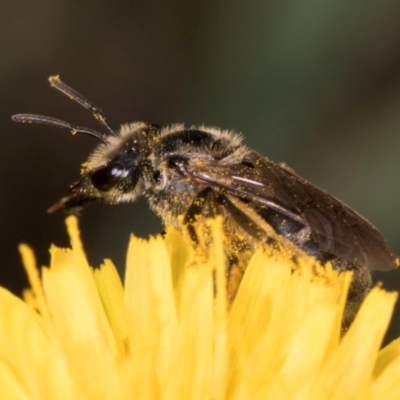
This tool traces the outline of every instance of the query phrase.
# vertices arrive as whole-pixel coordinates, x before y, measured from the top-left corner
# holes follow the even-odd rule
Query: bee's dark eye
[[[118,168],[120,167],[114,165],[110,165],[105,167],[100,168],[91,175],[91,179],[93,186],[97,189],[101,191],[106,192],[114,188],[119,182],[127,177],[130,172],[126,169]]]

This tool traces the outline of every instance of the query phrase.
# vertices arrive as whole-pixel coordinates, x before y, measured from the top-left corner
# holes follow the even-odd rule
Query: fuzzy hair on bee
[[[299,176],[285,164],[278,164],[244,145],[241,136],[231,131],[205,126],[189,127],[179,124],[166,127],[140,122],[123,125],[119,131],[114,131],[107,123],[101,110],[55,76],[48,78],[52,86],[90,111],[105,129],[104,134],[89,128],[76,126],[58,119],[34,114],[17,114],[12,117],[14,121],[47,124],[94,137],[100,142],[82,167],[80,178],[69,187],[69,193],[50,208],[50,212],[62,209],[68,212],[76,212],[89,203],[96,201],[112,204],[135,201],[139,196],[146,196],[151,208],[167,224],[187,232],[194,245],[200,243],[195,224],[216,216],[222,216],[227,239],[226,250],[229,262],[227,267],[228,289],[230,300],[234,297],[248,261],[256,249],[265,244],[289,247],[296,253],[305,253],[314,257],[323,264],[330,262],[339,271],[353,271],[353,279],[348,295],[342,327],[348,327],[371,285],[371,269],[390,270],[399,265],[399,260],[393,253],[385,240],[373,225],[345,204]]]

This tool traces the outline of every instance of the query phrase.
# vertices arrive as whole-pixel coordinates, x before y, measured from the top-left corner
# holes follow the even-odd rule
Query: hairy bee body
[[[323,263],[331,261],[334,267],[342,271],[353,270],[354,280],[349,292],[344,325],[349,324],[371,285],[371,275],[366,260],[359,255],[360,261],[328,249],[313,238],[313,231],[308,225],[290,217],[256,199],[227,190],[223,185],[232,185],[231,177],[240,170],[239,176],[245,189],[255,171],[264,176],[267,170],[293,177],[304,185],[310,185],[285,167],[276,164],[243,145],[239,136],[234,133],[204,126],[187,128],[177,125],[163,129],[141,123],[124,126],[120,132],[120,137],[111,145],[102,145],[89,157],[79,182],[71,191],[71,195],[61,200],[57,207],[71,210],[95,199],[112,204],[134,200],[141,195],[146,196],[153,211],[161,217],[166,225],[172,225],[179,229],[188,229],[193,241],[197,241],[194,222],[219,215],[223,215],[223,224],[227,238],[227,255],[231,261],[228,270],[229,297],[233,299],[247,263],[254,252],[260,245],[277,242],[292,243],[294,248],[314,256]],[[132,173],[133,164],[140,170],[137,178],[127,182],[127,177],[122,173],[116,174],[122,177],[120,181],[113,179],[118,166],[127,165],[126,173]],[[214,181],[208,182],[202,177],[197,177],[191,172],[201,170],[204,174],[212,171],[220,175]],[[312,206],[318,208],[318,201],[325,201],[324,196],[319,200],[315,194],[325,194],[313,186]],[[131,151],[125,149],[139,148],[141,139],[143,147],[135,153],[135,163],[129,160]],[[335,215],[331,214],[331,220],[323,221],[328,231],[334,222]],[[279,181],[273,188],[276,197],[280,192]],[[351,234],[347,233],[342,240],[351,240]],[[110,169],[114,169],[114,174],[106,174]]]
[[[352,270],[354,276],[348,297],[343,326],[348,326],[371,285],[371,269],[389,270],[398,265],[398,260],[376,228],[354,211],[332,196],[297,175],[287,167],[276,163],[243,145],[240,136],[232,132],[203,126],[186,128],[182,125],[166,127],[139,122],[125,125],[116,133],[107,125],[101,111],[56,77],[49,79],[53,86],[93,112],[95,116],[110,131],[105,134],[48,117],[25,114],[17,115],[12,118],[20,122],[36,122],[49,124],[94,136],[101,142],[83,165],[80,179],[70,186],[70,193],[49,210],[63,209],[72,212],[93,201],[100,201],[111,204],[135,201],[141,194],[147,197],[151,207],[167,225],[171,225],[188,232],[195,245],[199,240],[194,224],[221,214],[227,239],[227,254],[231,262],[227,270],[230,296],[234,297],[246,264],[252,254],[261,245],[275,243],[291,247],[295,253],[304,252],[315,257],[323,263],[330,261],[336,269],[343,271]]]

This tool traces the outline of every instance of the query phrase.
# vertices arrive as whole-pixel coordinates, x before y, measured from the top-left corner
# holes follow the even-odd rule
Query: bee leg
[[[200,240],[196,231],[195,226],[196,222],[200,216],[211,217],[213,215],[205,215],[205,205],[211,190],[210,188],[206,188],[199,192],[192,202],[187,211],[184,217],[183,222],[185,227],[194,246],[200,245]]]
[[[200,217],[205,218],[210,218],[216,215],[220,215],[225,206],[224,202],[220,203],[220,198],[209,188],[204,188],[194,199],[188,209],[184,217],[184,224],[194,247],[202,244],[196,229],[196,221],[198,221]],[[244,272],[244,268],[237,251],[233,251],[229,246],[226,249],[226,268],[227,290],[228,303],[232,304]],[[235,249],[238,244],[234,245],[232,244]],[[214,293],[216,292],[216,288],[214,285]]]
[[[226,250],[227,264],[226,272],[228,301],[231,305],[235,298],[244,274],[248,263],[255,250],[259,244],[265,241],[265,232],[258,227],[246,213],[244,209],[240,209],[241,203],[233,204],[227,196],[223,194],[219,194],[216,199],[219,209],[219,214],[225,215],[229,216],[226,231],[229,232],[227,236]]]

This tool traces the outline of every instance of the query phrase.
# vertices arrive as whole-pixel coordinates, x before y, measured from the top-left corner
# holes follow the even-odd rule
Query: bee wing
[[[376,228],[357,213],[340,201],[289,170],[254,152],[250,152],[243,163],[230,163],[214,160],[189,160],[185,168],[186,174],[198,183],[219,189],[244,200],[266,206],[284,215],[309,227],[316,242],[320,245],[322,249],[336,256],[360,265],[365,264],[371,269],[388,270],[395,268],[398,264],[398,260]]]

